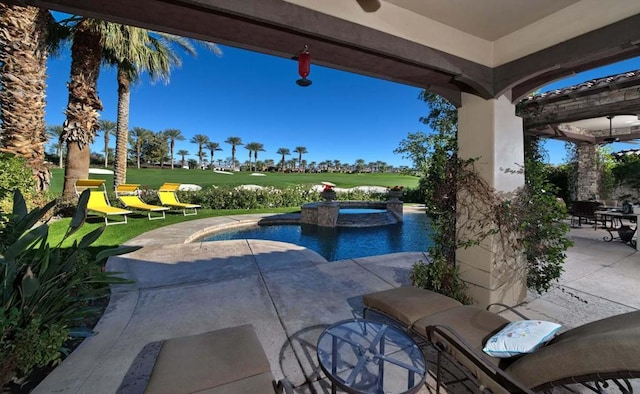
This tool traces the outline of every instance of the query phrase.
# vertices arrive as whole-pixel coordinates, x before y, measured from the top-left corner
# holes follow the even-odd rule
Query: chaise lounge
[[[116,197],[129,209],[146,212],[149,220],[165,219],[165,211],[170,209],[166,207],[148,204],[139,198],[139,184],[121,184],[116,187]],[[157,215],[152,216],[152,212]]]
[[[200,208],[202,206],[195,204],[183,203],[178,200],[177,196],[177,192],[179,188],[180,184],[178,183],[164,183],[158,191],[158,196],[161,202],[161,204],[170,208],[175,209],[182,210],[184,216],[197,215],[197,208]],[[192,211],[191,213],[187,213],[188,209]]]
[[[434,346],[438,353],[437,373],[438,389],[441,384],[442,355],[448,355],[467,369],[480,385],[494,392],[534,392],[547,390],[554,387],[578,383],[586,385],[596,392],[611,381],[623,392],[633,392],[628,379],[640,378],[640,310],[599,320],[565,331],[531,353],[505,358],[495,358],[482,351],[488,340],[511,322],[502,316],[485,309],[464,305],[455,300],[428,290],[411,287],[403,287],[363,295],[364,316],[373,311],[389,318]]]
[[[104,217],[105,225],[123,224],[127,224],[127,215],[132,213],[131,211],[116,207],[111,206],[106,193],[105,181],[100,179],[81,179],[75,182],[74,189],[78,196],[86,189],[90,189],[90,196],[87,205],[87,210],[90,212]],[[119,221],[115,220],[111,221],[108,220],[109,217],[123,217],[123,220]]]

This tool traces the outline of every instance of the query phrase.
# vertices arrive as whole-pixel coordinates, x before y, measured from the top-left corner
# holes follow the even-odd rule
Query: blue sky
[[[343,163],[353,163],[360,158],[367,162],[380,160],[395,166],[410,165],[409,161],[392,152],[409,132],[431,131],[417,120],[427,113],[426,105],[418,99],[418,88],[313,65],[309,77],[314,83],[303,89],[294,83],[299,78],[295,61],[225,46],[220,46],[224,54],[220,58],[200,47],[197,58],[182,55],[183,65],[172,72],[169,84],[151,83],[145,78],[132,87],[129,126],[146,128],[157,132],[169,128],[180,129],[187,140],[177,143],[175,150],[186,149],[196,159],[197,145],[188,142],[194,134],[204,134],[221,145],[222,151],[216,153],[216,158],[230,158],[231,146],[223,142],[230,136],[240,137],[244,143],[255,142],[263,143],[266,151],[259,154],[259,160],[272,159],[279,162],[278,147],[293,149],[297,146],[305,146],[309,152],[302,157],[308,161],[339,160]],[[68,97],[67,84],[70,68],[70,54],[68,49],[48,62],[47,112],[46,121],[48,125],[63,124]],[[115,69],[102,68],[97,88],[104,107],[101,118],[116,121],[117,91]],[[543,91],[571,85],[598,77],[640,69],[640,59],[634,59],[577,75],[544,87]],[[561,163],[565,159],[564,142],[551,142],[547,145],[550,163]],[[104,143],[101,134],[91,148],[93,152],[104,152]],[[236,156],[242,163],[248,159],[248,151],[240,147]],[[627,149],[635,145],[613,144],[613,150]],[[111,138],[110,146],[115,147],[115,138]]]

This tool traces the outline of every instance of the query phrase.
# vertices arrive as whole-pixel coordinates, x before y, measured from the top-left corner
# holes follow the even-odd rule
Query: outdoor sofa
[[[441,369],[444,355],[463,365],[481,387],[487,388],[495,393],[545,391],[557,386],[578,383],[589,385],[594,392],[608,384],[621,388],[620,392],[633,392],[628,379],[640,378],[640,310],[599,320],[563,332],[532,353],[506,358],[491,357],[482,351],[488,339],[510,323],[505,317],[481,308],[464,305],[453,299],[434,292],[414,287],[402,287],[363,295],[365,318],[369,312],[374,311],[392,319],[404,328],[433,345],[438,352],[437,369],[438,390],[442,382]]]
[[[180,394],[189,393],[230,394],[294,393],[291,385],[285,378],[276,383],[270,369],[270,365],[252,325],[248,324],[195,335],[173,338],[164,341],[153,368],[145,393],[150,394]]]

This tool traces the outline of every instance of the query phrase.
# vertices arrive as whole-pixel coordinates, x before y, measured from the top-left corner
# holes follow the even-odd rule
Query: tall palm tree
[[[203,146],[207,144],[209,142],[209,138],[205,135],[201,134],[197,134],[189,141],[192,143],[198,144],[199,169],[200,168],[202,168],[203,156]]]
[[[55,138],[58,140],[55,144],[57,154],[59,158],[59,168],[63,168],[63,151],[64,143],[62,139],[62,135],[64,130],[62,125],[48,125],[47,128],[47,136],[49,140]]]
[[[175,45],[191,55],[195,56],[196,52],[190,40],[186,38],[168,34],[155,32],[135,27],[108,23],[107,28],[109,32],[104,38],[105,50],[105,59],[108,64],[117,66],[118,98],[118,125],[116,141],[116,159],[114,165],[115,175],[114,182],[115,186],[126,181],[126,146],[127,140],[130,98],[130,87],[131,83],[138,81],[141,74],[147,71],[153,81],[161,80],[165,82],[169,81],[171,67],[180,67],[181,61],[173,49]],[[199,42],[219,56],[222,52],[215,44]],[[173,167],[173,152],[171,158]]]
[[[250,142],[245,145],[245,149],[249,150],[249,168],[251,171],[251,166],[252,152],[255,159],[255,163],[256,161],[257,163],[258,151],[265,151],[263,147],[263,144],[255,142]],[[256,165],[253,166],[254,170],[257,170]]]
[[[302,155],[308,153],[307,148],[303,146],[297,146],[293,151],[294,153],[298,153],[298,157],[299,169],[300,172],[303,172],[303,168],[299,168],[302,167]]]
[[[223,151],[220,147],[219,143],[210,141],[206,144],[207,147],[210,151],[210,161],[212,165],[212,169],[215,169],[213,164],[214,162],[214,155],[215,151]]]
[[[64,125],[64,139],[67,144],[67,158],[65,168],[65,177],[63,191],[63,200],[70,200],[75,198],[74,186],[77,180],[88,177],[90,150],[90,144],[94,140],[98,127],[98,116],[103,107],[97,93],[97,81],[99,74],[103,47],[101,42],[102,32],[106,22],[97,21],[92,19],[82,18],[73,27],[73,43],[71,49],[71,67],[70,80],[68,84],[69,98]]]
[[[182,141],[186,138],[183,136],[181,131],[177,129],[170,128],[165,130],[164,131],[164,135],[168,138],[171,158],[171,169],[174,169],[174,155],[175,141]]]
[[[280,155],[281,155],[281,170],[284,174],[285,168],[285,156],[291,154],[289,149],[287,148],[280,148],[275,152]]]
[[[153,133],[152,131],[141,127],[135,127],[128,133],[130,136],[132,141],[132,145],[135,150],[136,154],[136,161],[137,167],[139,170],[140,166],[142,144],[150,138]]]
[[[105,145],[104,151],[105,153],[105,157],[104,166],[107,167],[108,165],[109,146],[110,136],[115,135],[116,129],[116,123],[110,120],[98,120],[98,131],[102,131]]]
[[[45,147],[47,140],[45,116],[46,98],[46,66],[49,53],[55,52],[61,36],[48,10],[42,8],[17,6],[0,3],[0,89],[0,122],[2,126],[0,133],[1,149],[25,158],[35,177],[37,190],[46,190],[50,183],[50,172],[45,160]]]
[[[178,150],[177,154],[181,156],[181,166],[184,167],[185,167],[185,156],[189,154],[189,152],[185,150]]]
[[[235,167],[235,160],[236,146],[243,145],[243,143],[240,137],[236,137],[232,136],[233,137],[228,137],[225,141],[225,143],[232,145],[232,167]]]

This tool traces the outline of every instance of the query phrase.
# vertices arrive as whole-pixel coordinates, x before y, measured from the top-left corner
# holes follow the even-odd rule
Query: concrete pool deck
[[[114,287],[108,308],[95,328],[97,335],[87,339],[35,389],[35,393],[142,393],[162,339],[193,334],[249,323],[253,324],[269,360],[276,380],[286,376],[302,392],[330,392],[328,383],[319,372],[315,349],[317,338],[325,327],[334,322],[360,315],[362,308],[361,296],[366,293],[409,284],[408,274],[413,262],[427,257],[421,253],[405,253],[329,262],[314,252],[292,244],[255,240],[220,241],[215,243],[184,243],[201,235],[203,230],[254,223],[267,215],[242,215],[189,221],[151,231],[131,240],[126,244],[145,246],[136,252],[108,260],[108,270],[121,271],[136,283]],[[542,296],[531,294],[519,308],[530,317],[556,321],[568,328],[607,316],[640,309],[640,255],[632,248],[622,243],[601,241],[605,231],[586,227],[570,231],[576,245],[568,251],[564,274],[558,286]],[[421,392],[431,392],[426,386]]]

